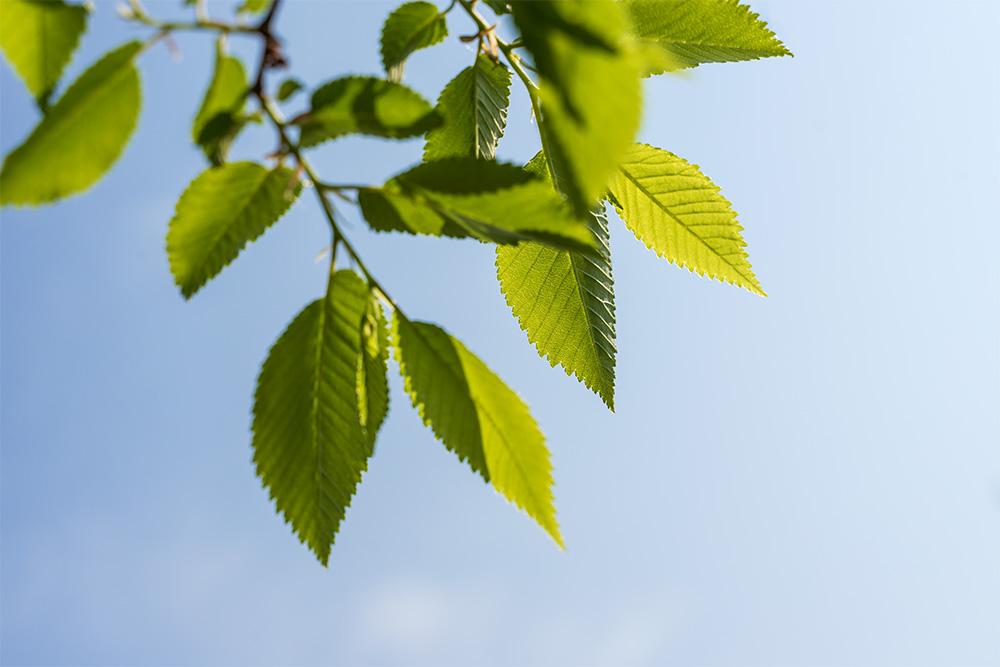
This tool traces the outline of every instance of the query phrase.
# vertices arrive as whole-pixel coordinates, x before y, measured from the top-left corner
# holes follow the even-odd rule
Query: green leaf
[[[602,206],[587,216],[590,228],[598,242],[597,252],[582,254],[553,248],[537,243],[525,243],[514,246],[498,246],[496,253],[497,276],[504,296],[523,329],[540,354],[554,366],[558,364],[600,396],[607,406],[613,410],[615,362],[615,311],[608,222]],[[546,173],[544,156],[540,154],[525,167],[530,171]]]
[[[497,15],[501,15],[509,13],[509,6],[508,4],[509,0],[483,0]]]
[[[221,39],[217,44],[215,67],[212,78],[206,91],[200,108],[193,122],[192,135],[196,144],[200,146],[208,159],[215,165],[221,164],[225,159],[230,143],[245,123],[243,116],[249,83],[244,67],[240,60],[225,53]]]
[[[659,46],[669,57],[669,62],[649,73],[658,73],[692,67],[705,63],[744,61],[770,57],[792,55],[758,15],[736,0],[624,0],[623,4],[627,10],[636,36]]]
[[[520,0],[511,3],[525,45],[534,57],[540,79],[541,123],[543,146],[550,161],[557,187],[566,195],[578,216],[585,217],[604,195],[607,182],[638,129],[641,110],[640,59],[629,36],[627,19],[618,4],[609,0],[556,0],[549,2]]]
[[[373,448],[377,434],[387,414],[389,405],[389,394],[387,378],[388,340],[388,328],[382,308],[373,293],[368,300],[365,316],[362,321],[361,335],[362,345],[358,368],[358,389],[361,423],[367,433],[370,452]]]
[[[310,112],[294,120],[301,128],[301,144],[306,148],[353,132],[388,138],[404,138],[420,135],[440,124],[440,117],[420,95],[406,86],[376,78],[352,76],[334,80],[317,89],[312,95]]]
[[[253,458],[258,474],[282,515],[302,542],[326,565],[334,538],[365,470],[371,451],[368,434],[359,417],[358,364],[362,349],[361,331],[368,304],[367,286],[351,271],[339,271],[331,275],[326,296],[311,303],[293,321],[272,348],[258,378],[253,411]]]
[[[495,159],[496,147],[505,129],[509,100],[511,73],[504,65],[497,63],[480,53],[473,65],[463,70],[445,86],[438,100],[436,108],[444,121],[442,126],[429,132],[424,151],[424,160],[428,161],[452,157],[474,157],[489,160]]]
[[[498,491],[539,523],[560,547],[565,547],[556,520],[553,500],[551,464],[543,436],[524,402],[477,357],[455,338],[433,324],[409,321],[396,312],[393,322],[393,333],[397,357],[405,388],[420,416],[445,446],[478,473]]]
[[[635,144],[628,152],[610,186],[620,216],[631,231],[648,247],[658,255],[673,263],[697,273],[742,287],[756,294],[766,296],[749,263],[736,213],[714,184],[694,165],[667,151],[643,144]]]
[[[0,46],[8,61],[25,83],[41,109],[46,110],[48,101],[86,28],[88,9],[82,5],[72,5],[56,0],[3,0],[2,17],[0,24]]]
[[[434,45],[444,40],[448,33],[444,14],[439,12],[437,7],[429,2],[407,2],[396,9],[388,16],[383,26],[381,37],[381,52],[383,64],[389,80],[397,82],[401,80],[406,59],[415,51]]]
[[[286,101],[304,88],[304,84],[300,80],[293,78],[286,78],[280,85],[277,94],[277,99],[282,102]]]
[[[593,236],[585,223],[573,216],[559,196],[546,182],[513,165],[472,158],[452,158],[424,163],[392,179],[380,190],[362,190],[359,194],[359,202],[366,219],[373,228],[380,231],[404,231],[412,233],[463,237],[468,236],[496,243],[516,243],[523,240],[539,240],[549,244],[581,250],[594,247]]]
[[[273,0],[244,0],[237,10],[238,13],[255,14],[259,14],[265,12],[270,6]]]
[[[189,298],[234,259],[248,242],[253,241],[282,216],[298,196],[301,186],[293,171],[280,166],[270,170],[253,162],[237,162],[206,170],[191,183],[179,199],[167,233],[167,251],[172,273],[185,298]]]
[[[33,205],[49,203],[87,189],[97,182],[119,157],[136,125],[140,106],[140,80],[133,61],[142,48],[142,44],[135,40],[108,53],[79,77],[49,111],[24,142],[6,157],[0,175],[0,204]]]

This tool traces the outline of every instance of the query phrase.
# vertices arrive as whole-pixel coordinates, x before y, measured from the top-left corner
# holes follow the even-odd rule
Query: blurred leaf
[[[215,69],[199,110],[193,122],[192,135],[196,144],[200,146],[208,159],[216,166],[225,160],[229,145],[244,125],[243,116],[249,84],[245,70],[240,60],[225,53],[222,40],[218,40],[216,50]]]
[[[540,76],[541,123],[543,142],[557,186],[566,196],[579,217],[585,217],[603,196],[607,182],[638,129],[641,109],[640,70],[641,61],[627,33],[628,22],[620,6],[609,0],[555,0],[548,2],[518,1],[510,3],[524,43],[533,56]]]
[[[509,100],[511,73],[503,64],[496,63],[480,53],[473,65],[463,70],[446,85],[439,98],[436,108],[443,119],[443,125],[428,132],[423,158],[427,161],[452,157],[473,157],[491,160],[495,158],[496,147],[505,129]]]
[[[537,521],[560,547],[565,547],[556,520],[552,491],[552,470],[543,436],[524,402],[477,357],[455,338],[433,324],[408,321],[396,311],[393,322],[393,332],[397,357],[405,388],[420,416],[443,444],[508,499]]]
[[[353,132],[389,138],[404,138],[420,135],[440,124],[440,119],[429,103],[417,93],[403,85],[372,77],[345,77],[328,83],[316,90],[312,95],[310,112],[294,120],[301,128],[301,144],[306,148]]]
[[[277,99],[282,102],[286,101],[304,88],[304,84],[300,80],[293,78],[286,79],[280,84],[277,95]]]
[[[389,80],[397,82],[401,80],[406,59],[415,51],[434,45],[444,40],[448,33],[445,16],[432,2],[408,2],[400,6],[388,16],[383,26],[381,37],[381,52],[383,64]]]
[[[576,253],[530,242],[512,246],[498,246],[496,250],[497,275],[503,294],[529,340],[552,365],[560,364],[568,374],[575,375],[589,388],[599,395],[611,410],[614,404],[615,355],[615,309],[608,225],[602,206],[590,213],[587,221],[598,243],[596,253]],[[540,153],[526,167],[530,172],[548,175],[544,156]]]
[[[302,542],[326,565],[336,534],[367,465],[371,450],[359,413],[358,368],[363,345],[361,336],[368,300],[367,285],[351,271],[339,271],[331,275],[325,298],[316,300],[300,312],[272,348],[259,376],[253,410],[253,457],[257,472],[282,515]]]
[[[510,9],[509,8],[508,0],[483,0],[485,4],[489,6],[497,15],[501,15],[509,13]]]
[[[301,186],[293,171],[280,166],[270,170],[253,162],[236,162],[206,170],[192,182],[178,200],[175,214],[170,223],[167,236],[167,251],[172,273],[185,298],[189,298],[234,259],[248,242],[255,240],[284,214],[298,196]]]
[[[735,212],[716,186],[695,166],[668,151],[637,143],[629,150],[610,186],[620,216],[637,238],[658,255],[673,263],[697,273],[742,287],[760,296],[766,296],[752,270]]]
[[[82,5],[71,5],[59,0],[3,0],[0,24],[0,46],[10,64],[22,79],[42,110],[47,109],[48,101],[86,28],[88,9]]]
[[[497,243],[512,243],[532,239],[559,246],[585,250],[593,247],[594,240],[586,224],[573,216],[557,193],[544,181],[516,166],[472,158],[452,158],[422,164],[392,179],[380,190],[362,190],[358,197],[366,220],[376,230],[461,237],[468,236]]]
[[[259,14],[269,9],[273,0],[244,0],[237,10],[238,13],[255,14]]]
[[[33,205],[49,203],[87,189],[100,179],[119,157],[137,123],[141,96],[139,75],[133,60],[143,47],[138,41],[128,43],[108,53],[79,77],[49,111],[24,142],[6,156],[0,175],[0,204]]]
[[[669,57],[660,67],[652,67],[650,73],[656,74],[691,67],[704,63],[743,61],[769,57],[792,55],[762,19],[748,7],[734,0],[622,0],[631,20],[633,33],[638,37],[660,47]]]

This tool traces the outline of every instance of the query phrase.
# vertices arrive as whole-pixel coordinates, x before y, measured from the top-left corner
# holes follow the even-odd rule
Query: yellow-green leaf
[[[88,9],[83,5],[73,5],[57,0],[3,0],[0,10],[0,46],[10,64],[22,79],[43,111],[86,27]]]
[[[424,421],[445,446],[478,473],[499,492],[537,521],[560,547],[564,546],[557,522],[552,491],[552,470],[543,436],[523,401],[477,357],[455,338],[433,324],[408,321],[396,311],[393,321],[393,333],[397,357],[407,393]]]
[[[737,285],[761,296],[765,294],[750,265],[736,214],[729,201],[722,196],[718,187],[701,172],[698,167],[667,151],[643,144],[637,144],[628,151],[610,185],[618,213],[630,230],[648,247],[658,255],[693,272]]]
[[[169,225],[167,237],[167,251],[172,273],[185,298],[189,298],[236,257],[246,244],[256,239],[284,214],[298,196],[301,186],[293,171],[280,166],[270,170],[253,162],[238,162],[208,169],[191,182],[178,201],[175,214]]]
[[[295,78],[287,78],[281,82],[276,96],[278,100],[282,102],[286,101],[292,97],[297,93],[304,88],[304,84],[299,80]]]
[[[130,42],[108,53],[80,76],[54,105],[26,139],[5,158],[0,177],[0,204],[27,205],[45,204],[85,190],[97,182],[119,157],[136,125],[140,106],[140,79],[133,60],[143,47],[140,42]]]
[[[242,117],[249,85],[244,67],[239,59],[226,53],[221,40],[217,43],[215,64],[213,75],[192,125],[192,135],[196,144],[201,147],[207,158],[216,165],[224,161],[230,143],[245,121]]]
[[[602,205],[588,216],[588,224],[598,243],[596,252],[579,253],[531,242],[510,246],[498,246],[496,253],[497,277],[506,300],[529,340],[552,365],[560,364],[568,374],[575,375],[589,388],[598,394],[611,410],[614,404],[615,348],[615,310],[608,224]],[[529,172],[547,175],[545,156],[539,152],[526,167]]]
[[[388,138],[405,138],[419,135],[440,124],[440,118],[427,101],[414,91],[404,85],[372,77],[352,76],[334,80],[318,88],[312,95],[310,111],[293,121],[301,127],[301,144],[307,148],[347,134],[358,133]]]
[[[331,275],[326,296],[311,303],[293,321],[272,348],[262,368],[256,390],[253,411],[253,458],[258,474],[280,512],[302,542],[326,565],[334,538],[367,465],[372,448],[360,415],[358,385],[359,361],[363,347],[361,334],[368,301],[367,285],[353,272],[339,271]]]
[[[452,157],[472,157],[490,160],[495,159],[496,148],[505,128],[508,110],[511,79],[510,70],[502,64],[492,60],[480,53],[474,64],[463,70],[446,85],[438,100],[436,108],[443,120],[442,126],[428,132],[423,158],[427,161]]]
[[[362,190],[358,197],[366,220],[377,230],[453,236],[468,236],[496,243],[514,243],[531,239],[557,246],[585,250],[593,247],[595,241],[585,222],[575,217],[556,192],[543,180],[526,172],[519,166],[466,157],[426,162],[392,179],[380,190]]]
[[[358,390],[361,421],[368,437],[369,447],[373,448],[377,434],[387,414],[389,405],[389,393],[387,379],[388,341],[388,328],[382,307],[373,293],[369,298],[361,331],[362,348],[358,368]]]
[[[254,14],[258,14],[262,13],[269,8],[273,0],[244,0],[238,8],[237,13]]]
[[[429,2],[417,1],[404,3],[392,12],[387,18],[383,26],[380,40],[382,61],[389,80],[397,82],[401,80],[406,59],[414,52],[441,42],[448,35],[445,15],[438,10],[437,6]]]
[[[623,0],[631,20],[633,33],[639,38],[657,46],[664,51],[669,58],[658,67],[653,67],[649,73],[661,73],[709,63],[743,61],[792,54],[761,19],[745,5],[735,0]]]
[[[578,216],[584,218],[604,195],[607,182],[638,129],[641,111],[640,60],[628,31],[628,21],[621,7],[610,0],[556,0],[548,1],[519,0],[510,3],[525,45],[531,53],[540,76],[541,124],[544,147],[552,165],[560,165],[553,172],[557,187],[565,194]]]

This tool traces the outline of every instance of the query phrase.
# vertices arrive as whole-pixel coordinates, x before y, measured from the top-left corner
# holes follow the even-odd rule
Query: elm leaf
[[[409,321],[396,311],[393,321],[394,345],[406,392],[423,420],[441,442],[506,498],[533,518],[562,549],[564,544],[556,518],[552,489],[552,468],[544,437],[523,401],[477,357],[458,340],[434,324]]]
[[[85,30],[89,10],[83,5],[68,4],[59,0],[3,0],[3,16],[0,22],[0,46],[11,65],[22,79],[42,110],[46,110],[48,101]]]
[[[189,298],[238,256],[246,244],[256,239],[282,216],[298,196],[301,186],[293,171],[280,166],[270,170],[253,162],[236,162],[208,169],[191,182],[179,199],[167,233],[167,250],[171,271],[184,297]]]
[[[437,44],[444,40],[448,33],[445,17],[433,3],[421,1],[404,3],[392,12],[387,18],[383,26],[380,40],[382,61],[389,80],[396,82],[401,81],[405,63],[408,57],[416,51]]]
[[[424,160],[469,156],[489,160],[495,159],[497,145],[504,132],[508,111],[511,74],[509,69],[480,53],[473,65],[463,70],[445,86],[438,100],[436,108],[443,120],[443,125],[428,132],[424,153]]]
[[[83,73],[49,110],[25,141],[7,155],[0,171],[0,205],[37,205],[50,203],[85,190],[95,184],[118,159],[136,126],[140,107],[140,79],[134,61],[142,49],[141,42],[132,41],[108,53]]]
[[[311,303],[295,318],[271,349],[259,375],[253,409],[253,458],[257,473],[278,509],[300,540],[312,550],[323,565],[327,564],[334,539],[371,456],[368,435],[360,417],[358,386],[358,365],[363,345],[361,333],[368,300],[367,285],[353,272],[342,270],[331,274],[326,296]]]

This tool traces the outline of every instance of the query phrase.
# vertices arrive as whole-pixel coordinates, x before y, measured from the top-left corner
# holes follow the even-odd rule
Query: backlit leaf
[[[632,141],[639,125],[641,108],[640,71],[641,61],[628,34],[628,23],[621,6],[610,0],[555,0],[543,2],[518,0],[511,3],[525,45],[532,54],[541,79],[540,86],[543,144],[552,164],[562,165],[554,173],[556,183],[580,217],[585,217],[604,195],[607,180]]]
[[[253,241],[282,216],[298,196],[301,187],[293,171],[280,166],[270,170],[253,162],[237,162],[206,170],[191,183],[179,199],[167,233],[167,251],[172,273],[185,298],[189,298],[234,259],[248,242]]]
[[[28,89],[35,98],[40,108],[45,109],[48,101],[86,28],[88,9],[82,5],[71,5],[59,0],[3,0],[0,24],[0,46],[8,61],[25,83]]]
[[[289,78],[282,81],[277,92],[277,99],[282,102],[286,101],[292,97],[304,88],[304,84],[299,80],[294,78]]]
[[[438,100],[436,108],[443,119],[443,125],[429,132],[424,151],[424,159],[429,161],[451,157],[473,157],[491,160],[495,158],[496,148],[505,128],[508,108],[511,73],[504,65],[497,63],[480,53],[473,65],[463,70],[445,86]]]
[[[523,401],[477,357],[455,338],[433,324],[408,321],[396,311],[393,322],[393,333],[397,357],[406,390],[419,414],[441,442],[508,499],[537,521],[560,547],[564,546],[556,519],[553,500],[551,464],[543,436]]]
[[[368,300],[367,285],[353,272],[339,271],[331,275],[326,296],[311,303],[293,321],[272,348],[259,375],[253,410],[253,458],[258,474],[282,515],[302,542],[326,565],[334,538],[367,465],[372,450],[359,413],[358,366],[363,345],[361,336]]]
[[[224,161],[230,143],[245,122],[242,117],[249,85],[244,67],[239,59],[225,53],[221,40],[217,43],[215,69],[199,110],[193,122],[192,135],[196,144],[200,146],[208,159],[216,165]]]
[[[254,14],[260,14],[267,10],[270,6],[273,0],[244,0],[237,10],[239,13]]]
[[[136,125],[140,106],[140,79],[133,61],[142,48],[141,42],[130,42],[107,54],[82,74],[52,107],[24,142],[6,157],[0,175],[0,204],[33,205],[48,203],[85,190],[97,182],[119,157]]]
[[[424,163],[392,179],[380,190],[361,190],[359,200],[367,222],[377,230],[462,237],[467,236],[498,243],[513,243],[531,239],[562,247],[584,249],[593,248],[594,239],[585,222],[576,218],[561,199],[546,182],[514,165],[472,158],[453,158]]]
[[[661,257],[699,274],[737,285],[761,296],[765,294],[750,265],[736,214],[716,186],[694,165],[671,153],[648,145],[637,144],[629,150],[610,186],[620,216],[631,231],[648,247]]]
[[[743,61],[769,57],[792,55],[761,18],[736,0],[622,0],[631,20],[633,33],[638,37],[660,47],[669,56],[669,61],[649,73],[658,73],[691,67],[704,63]]]
[[[388,328],[382,307],[374,295],[370,295],[362,322],[361,335],[362,345],[358,368],[358,382],[359,408],[362,425],[365,429],[370,449],[373,448],[377,434],[387,414],[389,405],[389,394],[387,378],[388,343]]]
[[[348,134],[359,133],[389,138],[404,138],[420,135],[440,124],[440,119],[429,103],[417,93],[404,85],[372,77],[353,76],[334,80],[317,89],[312,95],[310,111],[294,121],[301,127],[301,145],[308,147]]]
[[[389,79],[397,82],[401,80],[406,59],[414,52],[441,42],[448,35],[445,16],[435,5],[429,2],[418,1],[405,3],[392,12],[387,18],[383,26],[381,37],[381,54],[384,67]]]
[[[588,387],[599,395],[609,408],[613,409],[615,368],[615,309],[608,226],[602,206],[589,215],[588,221],[598,243],[597,252],[577,253],[530,242],[512,246],[498,246],[496,252],[497,276],[503,293],[516,318],[539,353],[553,365],[560,364],[570,375],[575,375]],[[544,156],[539,154],[526,169],[546,172]]]

